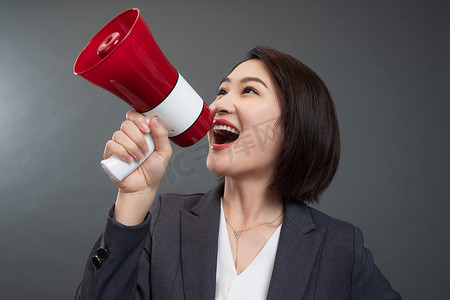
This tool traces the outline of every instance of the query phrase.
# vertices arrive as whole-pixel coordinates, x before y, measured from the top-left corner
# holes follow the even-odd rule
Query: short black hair
[[[281,114],[275,125],[280,127],[282,133],[279,158],[276,164],[274,173],[268,188],[277,192],[285,199],[312,203],[319,201],[319,196],[330,184],[337,170],[340,156],[340,139],[338,122],[333,101],[327,88],[319,76],[302,62],[291,56],[266,46],[257,46],[248,53],[246,60],[259,59],[268,67],[276,86],[281,109]]]

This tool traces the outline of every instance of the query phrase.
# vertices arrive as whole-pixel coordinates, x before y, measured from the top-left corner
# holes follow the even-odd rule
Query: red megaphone
[[[148,26],[136,7],[123,12],[108,23],[95,35],[78,56],[73,68],[74,73],[120,97],[137,111],[144,114],[148,120],[152,117],[157,117],[159,122],[166,128],[170,139],[179,146],[186,147],[194,144],[204,137],[212,125],[213,115],[209,108],[200,97],[169,62],[156,43]],[[129,163],[125,162],[114,156],[101,162],[103,168],[115,181],[121,181],[139,166],[150,154],[147,154],[143,159]],[[149,133],[145,135],[151,153],[154,149],[154,144]]]

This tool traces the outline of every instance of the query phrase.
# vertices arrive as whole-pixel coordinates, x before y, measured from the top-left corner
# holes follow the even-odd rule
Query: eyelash
[[[226,90],[222,88],[220,88],[217,94],[218,96],[225,95],[226,94]]]
[[[258,95],[260,94],[252,87],[248,86],[247,86],[242,89],[242,93],[245,93],[252,92]],[[217,94],[219,96],[224,95],[228,92],[223,88],[220,88]]]

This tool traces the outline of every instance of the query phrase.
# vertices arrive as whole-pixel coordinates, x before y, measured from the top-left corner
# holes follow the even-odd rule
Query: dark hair
[[[318,202],[320,194],[326,189],[331,182],[336,172],[339,163],[340,153],[340,140],[338,124],[334,105],[329,92],[324,83],[317,74],[308,67],[293,57],[271,48],[263,46],[257,46],[248,53],[246,60],[257,59],[261,60],[268,68],[276,85],[281,108],[281,115],[275,126],[280,126],[282,134],[281,149],[273,177],[268,188],[276,191],[289,200],[309,202]]]

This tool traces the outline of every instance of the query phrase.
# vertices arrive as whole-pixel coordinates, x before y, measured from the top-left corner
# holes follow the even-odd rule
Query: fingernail
[[[150,130],[149,126],[147,122],[143,122],[142,121],[141,126],[145,133],[146,131],[147,133],[151,131]]]
[[[125,154],[127,155],[124,155],[125,160],[128,162],[132,162],[133,160],[133,159],[129,154]]]
[[[136,155],[137,159],[140,160],[145,156],[139,151]]]
[[[157,119],[155,119],[155,122],[156,128],[159,128],[160,125]]]
[[[141,148],[141,149],[144,154],[147,154],[149,152],[149,148],[147,144],[145,145]]]

